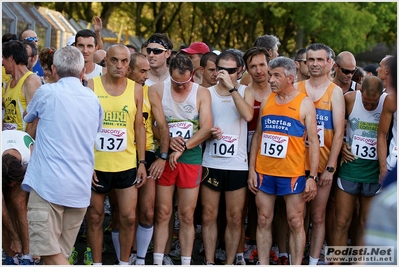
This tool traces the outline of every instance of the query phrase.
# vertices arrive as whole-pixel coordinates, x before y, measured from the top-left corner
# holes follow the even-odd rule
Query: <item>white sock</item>
[[[102,265],[102,263],[94,263],[91,265]]]
[[[145,258],[141,258],[137,257],[136,260],[136,264],[134,265],[145,265]]]
[[[280,257],[284,256],[288,258],[288,254],[286,253],[279,253],[279,257]]]
[[[242,261],[242,260],[244,257],[244,253],[236,253],[236,260],[237,262]]]
[[[119,264],[117,265],[128,265],[128,262],[119,261]]]
[[[148,247],[151,241],[153,233],[154,228],[153,225],[149,226],[145,226],[145,225],[139,223],[136,234],[137,254],[137,256],[141,258],[145,258],[147,253]]]
[[[315,259],[310,256],[309,257],[309,265],[317,265],[319,258]]]
[[[120,249],[119,234],[119,230],[112,230],[111,236],[112,234],[112,240],[115,251],[118,261],[120,261]]]
[[[164,254],[162,253],[153,253],[153,265],[162,265],[163,261]]]
[[[23,254],[21,258],[22,259],[30,259],[28,260],[33,261],[32,255],[28,254]]]
[[[190,265],[191,263],[191,257],[181,256],[181,265]]]

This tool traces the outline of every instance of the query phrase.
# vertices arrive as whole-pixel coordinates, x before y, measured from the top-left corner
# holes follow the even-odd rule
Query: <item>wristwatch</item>
[[[140,160],[139,163],[140,164],[141,163],[145,165],[148,163],[144,160]]]
[[[233,87],[233,88],[229,90],[229,93],[233,93],[231,92],[237,91],[237,88]]]
[[[306,178],[308,179],[312,179],[316,182],[320,181],[319,180],[319,177],[311,175],[310,175]]]
[[[164,152],[160,153],[160,158],[164,160],[167,160],[168,156],[168,154]]]
[[[334,173],[335,169],[335,168],[331,166],[327,166],[326,169],[328,172],[333,173]]]

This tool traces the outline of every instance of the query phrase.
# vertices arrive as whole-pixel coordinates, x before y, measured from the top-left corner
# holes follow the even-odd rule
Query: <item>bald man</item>
[[[335,62],[333,66],[335,71],[335,76],[333,82],[341,88],[344,94],[351,91],[359,90],[361,89],[361,85],[351,80],[353,76],[356,71],[356,61],[354,55],[350,52],[344,51],[339,53],[335,60]]]
[[[392,76],[389,66],[389,61],[393,59],[393,56],[391,55],[387,55],[380,61],[379,66],[376,70],[377,71],[377,75],[383,82],[385,90],[386,93],[390,94],[394,92],[395,92],[395,88],[392,86],[390,81]]]

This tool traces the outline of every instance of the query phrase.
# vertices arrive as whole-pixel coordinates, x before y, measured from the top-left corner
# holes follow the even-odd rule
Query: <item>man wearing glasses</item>
[[[347,51],[343,51],[336,57],[334,67],[335,72],[335,76],[332,82],[340,87],[345,95],[348,92],[357,90],[361,90],[361,85],[351,80],[353,76],[356,71],[356,60],[353,54]]]
[[[246,192],[248,172],[247,133],[247,123],[252,119],[254,111],[253,107],[254,99],[253,90],[237,82],[239,59],[237,55],[230,51],[223,51],[216,59],[217,78],[218,84],[209,88],[212,100],[212,116],[213,120],[212,137],[206,141],[206,146],[203,159],[203,180],[201,184],[202,216],[202,232],[206,259],[206,263],[214,264],[216,245],[218,234],[217,221],[219,202],[222,193],[225,194],[227,224],[225,233],[226,255],[226,264],[234,264],[235,257],[241,236],[242,221]]]
[[[328,75],[332,61],[331,48],[324,44],[316,43],[309,46],[306,51],[307,58],[306,58],[310,76],[308,80],[300,82],[295,84],[295,88],[308,95],[315,105],[316,111],[317,129],[319,138],[320,152],[320,157],[318,169],[318,175],[320,179],[317,184],[318,185],[316,197],[310,203],[310,209],[312,228],[310,243],[310,250],[309,265],[317,265],[324,241],[326,232],[325,227],[325,219],[326,207],[332,184],[333,176],[336,166],[337,158],[340,152],[342,143],[345,125],[345,103],[342,91],[340,87],[330,81]],[[305,165],[308,172],[310,168],[309,162]],[[309,154],[309,149],[306,149],[306,153]]]
[[[309,72],[308,67],[306,63],[306,48],[303,48],[298,50],[295,56],[295,64],[297,69],[296,82],[298,82],[309,79]]]
[[[197,201],[202,171],[202,151],[201,144],[210,137],[212,125],[211,100],[209,90],[191,81],[193,70],[193,63],[187,56],[179,54],[171,60],[169,72],[171,80],[151,86],[150,90],[154,90],[159,94],[169,128],[170,138],[170,149],[169,162],[166,162],[164,171],[157,182],[157,187],[155,208],[154,247],[154,264],[162,265],[165,249],[168,238],[168,226],[173,210],[173,194],[176,186],[178,195],[178,217],[180,221],[179,238],[181,246],[181,265],[190,265],[194,239],[194,232],[193,216]],[[155,44],[150,42],[149,47]]]
[[[150,67],[149,77],[146,81],[146,85],[150,86],[156,83],[163,82],[170,78],[169,71],[167,64],[167,60],[171,55],[173,47],[173,44],[169,38],[166,34],[159,33],[155,33],[147,40],[148,46],[146,47],[147,57]]]
[[[25,41],[33,43],[36,47],[38,50],[38,43],[39,39],[36,34],[35,31],[28,29],[26,29],[20,33],[19,40],[21,41],[25,40]],[[38,76],[43,77],[44,73],[39,61],[37,60],[33,67],[33,69],[32,71],[38,75]]]

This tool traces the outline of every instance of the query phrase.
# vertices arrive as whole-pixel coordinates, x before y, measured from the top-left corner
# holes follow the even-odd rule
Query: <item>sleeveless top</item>
[[[127,85],[125,91],[120,96],[112,96],[108,94],[103,85],[100,76],[93,78],[94,86],[94,92],[98,97],[104,112],[103,123],[103,127],[97,135],[95,143],[95,155],[94,153],[95,162],[94,169],[105,172],[119,172],[134,168],[137,166],[135,138],[134,123],[137,110],[134,93],[135,83],[127,78]]]
[[[103,67],[97,64],[95,64],[95,68],[94,69],[91,73],[87,74],[86,72],[86,76],[88,79],[92,79],[99,76],[102,76],[102,69]]]
[[[30,147],[34,144],[34,141],[32,137],[27,133],[22,131],[16,130],[5,130],[3,131],[2,132],[2,145],[1,150],[2,154],[3,154],[5,150],[11,149],[15,149],[16,150],[20,153],[21,157],[21,164],[26,167],[29,162],[31,155]]]
[[[207,140],[202,165],[205,167],[224,170],[239,170],[248,171],[247,138],[247,122],[243,119],[238,111],[233,99],[232,95],[222,96],[217,93],[214,86],[208,88],[210,92],[212,101],[211,109],[212,108],[213,127],[218,126],[220,127],[223,133],[221,140],[214,139],[212,138]],[[238,93],[244,98],[246,86],[241,84],[238,89]]]
[[[339,170],[339,177],[343,179],[355,182],[370,183],[377,183],[379,175],[379,164],[377,154],[377,136],[378,126],[382,110],[386,95],[385,93],[381,95],[378,105],[375,110],[369,111],[364,108],[362,101],[362,96],[360,91],[356,91],[356,96],[352,111],[349,115],[346,127],[346,135],[348,143],[351,147],[351,151],[356,158],[351,162],[346,163],[342,161]]]
[[[154,142],[152,126],[153,124],[153,118],[151,110],[151,105],[149,100],[148,91],[148,86],[144,84],[143,89],[143,101],[142,108],[144,125],[146,130],[146,151],[150,151],[155,152],[155,146]]]
[[[284,104],[276,104],[276,93],[271,93],[262,111],[261,116],[262,133],[260,143],[260,148],[257,153],[256,162],[256,172],[266,175],[284,177],[296,177],[305,175],[305,132],[306,128],[300,119],[300,108],[302,101],[307,95],[300,93],[288,103]]]
[[[169,128],[170,137],[182,136],[186,142],[199,130],[199,112],[197,106],[197,92],[200,85],[193,83],[190,91],[186,99],[180,103],[174,101],[171,94],[171,84],[170,79],[164,82],[164,90],[162,98],[162,104],[167,123]],[[191,149],[185,150],[177,162],[192,164],[202,164],[202,150],[200,145],[199,145]]]
[[[26,123],[23,119],[23,114],[26,109],[27,104],[26,99],[22,92],[22,87],[25,81],[29,76],[33,74],[33,72],[29,71],[22,76],[15,87],[11,88],[11,81],[7,84],[7,88],[3,97],[4,99],[5,112],[4,119],[4,130],[19,130],[26,131]]]
[[[332,106],[331,100],[333,91],[336,86],[337,85],[331,82],[327,88],[323,96],[314,103],[316,109],[316,113],[317,129],[320,145],[320,157],[318,169],[318,173],[322,173],[326,167],[329,155],[331,150],[334,133]],[[305,83],[307,81],[302,81],[298,83],[298,90],[303,93],[307,95]],[[307,159],[306,166],[306,170],[310,170],[310,164]],[[310,149],[306,148],[306,158],[309,159],[308,154]]]
[[[254,112],[252,120],[249,122],[248,123],[248,131],[247,148],[247,152],[250,153],[251,144],[252,142],[252,138],[257,126],[258,122],[261,104],[262,103],[254,99]]]
[[[390,141],[389,150],[389,154],[386,160],[387,162],[387,169],[391,171],[397,164],[397,157],[398,153],[397,146],[397,111],[395,111],[393,115],[393,121],[392,134],[392,138]]]

